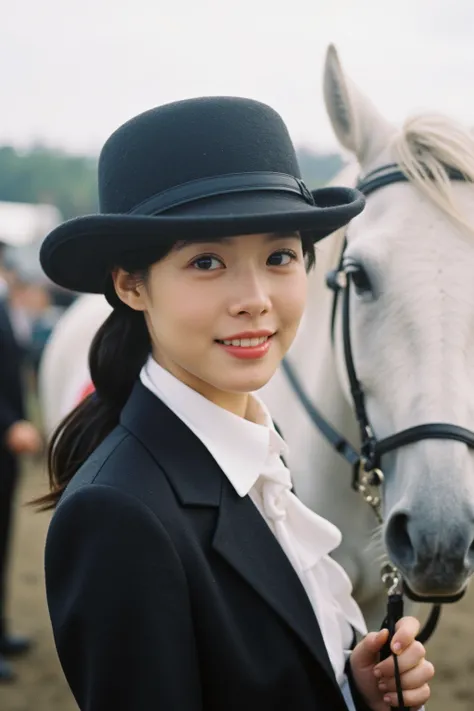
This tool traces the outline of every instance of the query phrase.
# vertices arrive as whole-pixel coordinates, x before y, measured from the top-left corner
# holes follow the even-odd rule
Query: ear
[[[121,268],[117,268],[112,273],[112,278],[115,290],[120,300],[132,309],[138,311],[145,311],[145,303],[143,291],[143,284],[137,282],[137,278],[133,275]]]
[[[336,48],[331,43],[327,50],[324,69],[323,86],[325,105],[335,134],[342,146],[354,154],[361,166],[366,167],[387,147],[391,137],[395,132],[395,128],[383,117],[372,103],[344,73]]]

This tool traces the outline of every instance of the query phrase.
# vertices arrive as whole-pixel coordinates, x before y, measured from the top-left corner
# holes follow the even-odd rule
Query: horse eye
[[[347,269],[347,273],[350,274],[351,281],[353,282],[356,292],[359,295],[368,294],[366,293],[371,292],[372,288],[369,278],[365,270],[361,266],[357,265],[352,265]]]

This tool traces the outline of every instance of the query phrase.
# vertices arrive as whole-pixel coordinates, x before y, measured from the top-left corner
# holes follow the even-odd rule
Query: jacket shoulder
[[[108,487],[148,504],[150,500],[150,491],[160,489],[171,493],[167,480],[157,462],[139,440],[119,424],[103,441],[78,470],[69,483],[64,492],[58,505],[59,507],[79,491],[85,488],[90,489],[96,487]]]

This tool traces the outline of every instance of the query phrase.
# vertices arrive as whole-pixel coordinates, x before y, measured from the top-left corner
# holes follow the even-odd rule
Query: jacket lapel
[[[242,498],[236,492],[205,446],[174,413],[139,382],[122,413],[121,424],[134,434],[143,443],[163,469],[182,506],[211,506],[219,508],[218,519],[212,546],[299,637],[334,684],[339,689],[312,606],[296,573],[270,529],[248,496]]]
[[[337,684],[316,617],[305,591],[295,571],[272,532],[248,496],[243,498],[239,497],[227,480],[223,486],[218,522],[212,545],[226,560],[254,589],[300,638],[337,687]]]

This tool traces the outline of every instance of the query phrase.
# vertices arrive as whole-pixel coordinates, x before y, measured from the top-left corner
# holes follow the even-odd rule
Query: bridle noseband
[[[325,418],[307,396],[297,375],[287,358],[283,359],[282,367],[294,391],[313,423],[332,446],[353,468],[352,486],[373,509],[382,524],[381,499],[377,491],[383,482],[383,474],[380,468],[383,456],[400,448],[427,439],[448,439],[465,443],[469,448],[474,448],[474,431],[452,424],[434,422],[411,427],[381,439],[377,438],[369,421],[362,384],[357,376],[353,355],[350,332],[351,271],[344,268],[343,257],[348,242],[345,238],[338,267],[328,274],[326,280],[327,286],[334,291],[331,322],[331,339],[334,344],[337,309],[341,293],[343,298],[342,309],[342,330],[345,365],[350,387],[351,396],[359,428],[361,445],[359,452]],[[434,606],[429,619],[418,638],[425,642],[434,631],[440,614],[440,606],[437,601],[418,597],[404,584],[398,570],[389,562],[382,570],[382,579],[390,596],[400,595],[402,590],[412,599],[419,602],[433,602]],[[356,187],[366,196],[386,186],[400,182],[409,182],[409,177],[395,164],[387,164],[369,173],[359,181]],[[456,170],[446,167],[450,180],[466,181],[464,175]],[[463,596],[464,592],[449,598],[443,598],[443,602],[455,602]]]

